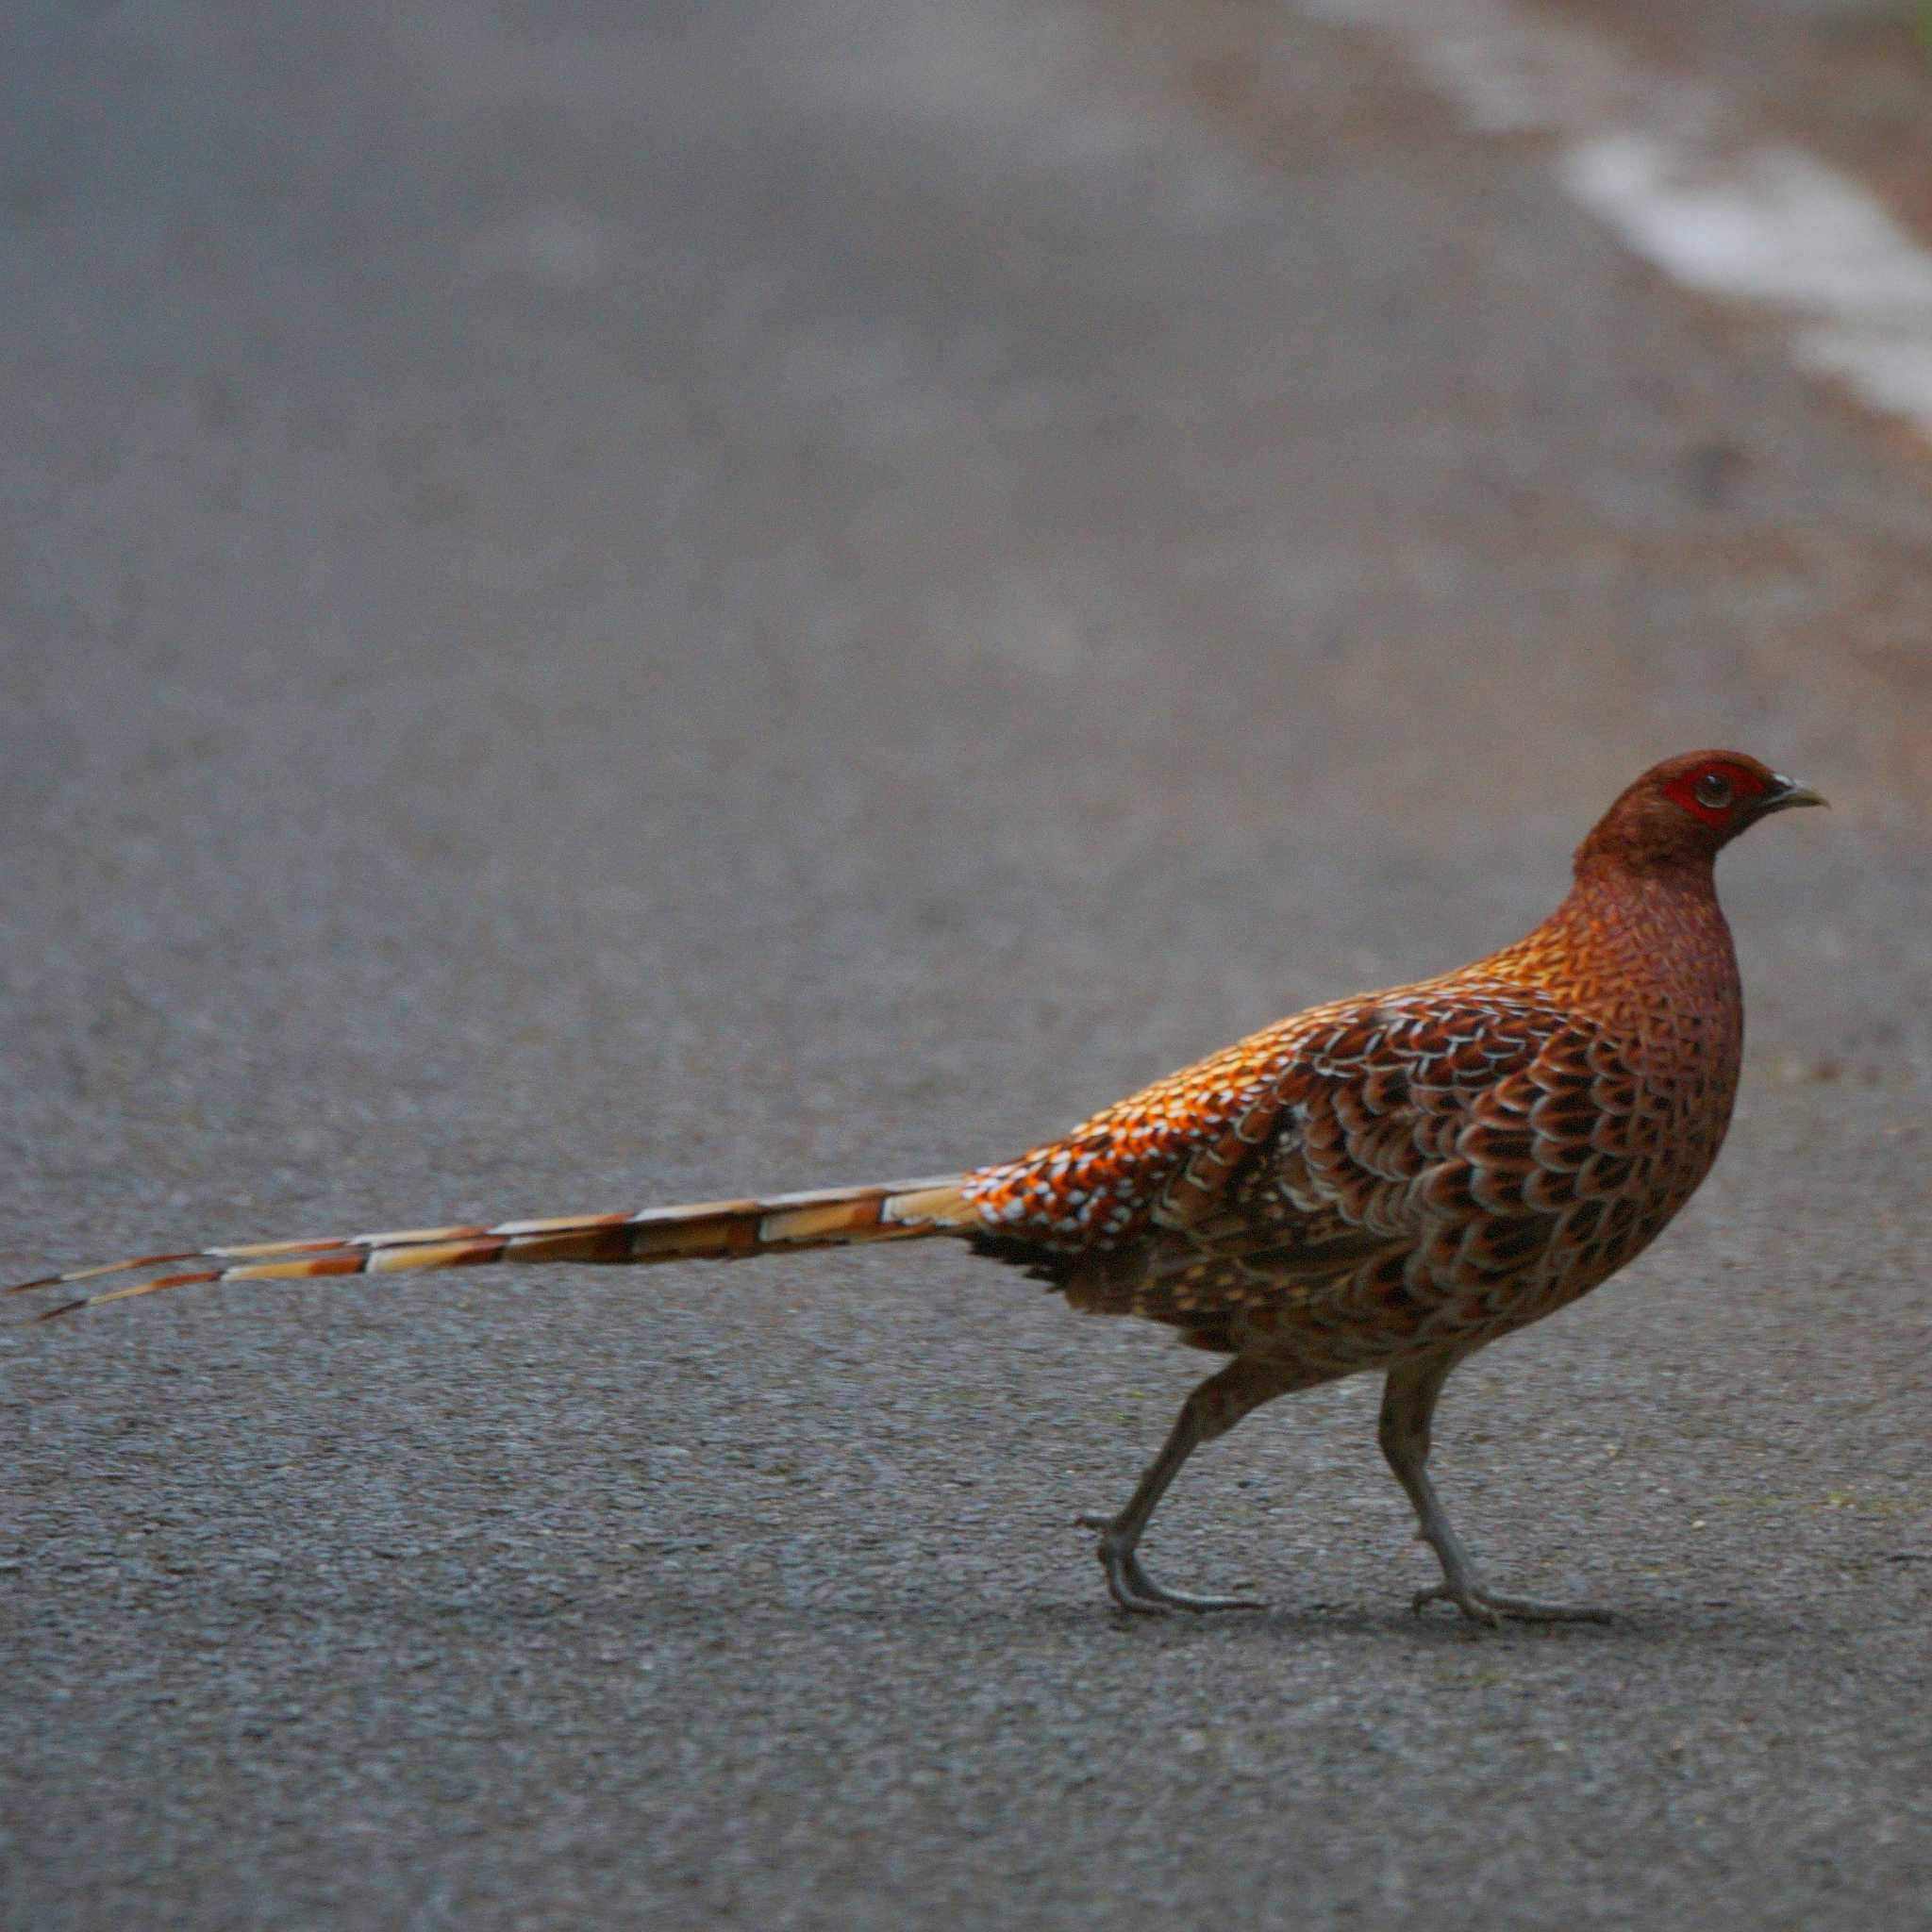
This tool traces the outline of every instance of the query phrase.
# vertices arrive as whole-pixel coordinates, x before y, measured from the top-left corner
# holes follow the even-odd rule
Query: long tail
[[[221,1246],[141,1257],[22,1282],[7,1291],[25,1292],[158,1269],[175,1271],[79,1296],[40,1312],[43,1321],[93,1306],[176,1289],[238,1281],[284,1280],[509,1263],[638,1265],[691,1259],[734,1259],[784,1251],[971,1232],[983,1224],[963,1190],[964,1174],[740,1200],[658,1208],[637,1212],[512,1221],[491,1226],[453,1226],[328,1239]]]

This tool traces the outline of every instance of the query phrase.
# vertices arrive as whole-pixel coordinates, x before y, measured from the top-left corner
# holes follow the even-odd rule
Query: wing
[[[1033,1264],[1083,1309],[1141,1315],[1179,1326],[1198,1344],[1221,1349],[1272,1330],[1402,1340],[1441,1316],[1448,1302],[1516,1291],[1559,1260],[1591,1262],[1634,1251],[1644,1132],[1639,1081],[1601,1027],[1518,984],[1465,980],[1374,997],[1307,1016],[1290,1037],[1280,1028],[1161,1086],[1089,1124],[1068,1141],[1027,1158],[1019,1200],[1047,1197],[1008,1218],[1008,1253],[1031,1243]],[[1096,1134],[1128,1152],[1105,1172],[1098,1227],[1076,1246],[1081,1202],[1052,1199],[1055,1175],[1094,1178]],[[1166,1127],[1183,1092],[1196,1101],[1195,1131],[1176,1138]],[[1251,1074],[1230,1089],[1224,1074],[1236,1066]]]

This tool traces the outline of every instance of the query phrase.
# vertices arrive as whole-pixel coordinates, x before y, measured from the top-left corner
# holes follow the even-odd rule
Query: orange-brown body
[[[1290,1362],[1324,1380],[1453,1343],[1474,1346],[1562,1307],[1612,1274],[1662,1229],[1709,1171],[1728,1124],[1740,1066],[1743,1014],[1735,955],[1713,893],[1674,876],[1631,890],[1619,876],[1587,874],[1557,913],[1526,939],[1456,974],[1310,1008],[1110,1107],[1057,1141],[966,1177],[966,1196],[997,1231],[980,1244],[1026,1261],[1064,1289],[1074,1307],[1169,1322],[1199,1346]]]

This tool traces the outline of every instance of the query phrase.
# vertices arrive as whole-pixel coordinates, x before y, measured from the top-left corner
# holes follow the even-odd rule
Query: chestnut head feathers
[[[1720,849],[1757,821],[1778,810],[1827,803],[1815,790],[1774,771],[1747,754],[1713,749],[1681,755],[1653,766],[1621,793],[1576,851],[1576,874],[1607,868],[1629,873],[1688,866],[1707,869]]]

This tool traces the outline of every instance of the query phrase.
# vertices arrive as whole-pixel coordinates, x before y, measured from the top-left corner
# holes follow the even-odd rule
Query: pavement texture
[[[1622,783],[1664,752],[1732,742],[1821,786],[1838,808],[1767,825],[1723,868],[1752,1009],[1744,1099],[1720,1170],[1669,1236],[1598,1296],[1463,1369],[1446,1397],[1437,1456],[1450,1507],[1498,1582],[1607,1603],[1611,1625],[1484,1634],[1406,1607],[1433,1569],[1374,1449],[1372,1382],[1280,1404],[1191,1467],[1149,1541],[1159,1574],[1264,1593],[1264,1614],[1143,1626],[1111,1613],[1075,1511],[1120,1502],[1201,1364],[1152,1329],[1079,1319],[1018,1277],[940,1246],[717,1270],[539,1271],[200,1296],[0,1333],[0,1924],[87,1926],[1924,1926],[1932,1905],[1929,1161],[1932,1158],[1932,464],[1628,261],[1558,195],[1533,143],[1473,139],[1364,42],[1274,8],[944,0],[235,9],[153,4],[8,9],[0,57],[0,1262],[14,1274],[154,1245],[643,1203],[939,1171],[1019,1149],[1138,1083],[1312,998],[1448,967],[1527,928],[1563,890],[1569,848]]]

